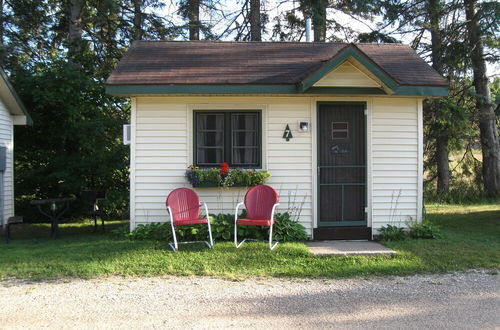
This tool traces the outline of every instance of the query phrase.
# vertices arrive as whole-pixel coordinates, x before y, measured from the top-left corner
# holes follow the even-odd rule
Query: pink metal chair
[[[272,187],[265,185],[257,185],[248,190],[245,196],[244,202],[240,203],[236,206],[235,215],[234,238],[234,242],[237,249],[246,241],[249,241],[253,239],[245,239],[238,244],[237,235],[237,225],[256,226],[265,226],[269,227],[269,249],[274,249],[279,242],[275,242],[273,246],[272,236],[274,220],[273,218],[276,207],[279,205],[279,195]],[[238,208],[243,205],[245,206],[247,213],[247,217],[243,219],[238,219]]]
[[[202,203],[200,201],[196,192],[188,188],[177,188],[169,194],[166,200],[166,204],[170,219],[174,243],[168,243],[174,252],[178,251],[178,244],[185,244],[202,242],[206,244],[209,248],[213,248],[213,242],[208,209],[206,203]],[[209,242],[203,241],[177,242],[175,230],[175,226],[180,226],[200,224],[206,224],[208,225]],[[200,218],[200,213],[202,204],[204,205],[205,214],[205,218]]]

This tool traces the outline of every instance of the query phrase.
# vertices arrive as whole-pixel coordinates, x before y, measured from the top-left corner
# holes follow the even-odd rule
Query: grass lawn
[[[36,280],[65,277],[76,277],[87,278],[116,275],[131,276],[151,276],[168,274],[185,275],[205,275],[233,279],[241,279],[250,276],[304,277],[342,278],[356,276],[391,275],[406,275],[428,272],[444,272],[477,268],[487,268],[495,272],[500,268],[500,205],[454,206],[429,205],[427,210],[430,221],[443,230],[443,238],[434,240],[409,240],[385,244],[399,253],[395,256],[361,257],[312,257],[303,243],[280,244],[273,252],[268,250],[265,243],[248,243],[238,250],[229,242],[217,243],[212,251],[200,246],[185,247],[184,251],[173,253],[167,248],[167,242],[141,241],[131,241],[100,233],[92,233],[92,223],[64,224],[60,227],[60,237],[56,240],[49,239],[49,225],[31,225],[13,232],[13,240],[8,244],[0,242],[0,280],[12,277]],[[117,226],[122,224],[116,223],[107,227]]]

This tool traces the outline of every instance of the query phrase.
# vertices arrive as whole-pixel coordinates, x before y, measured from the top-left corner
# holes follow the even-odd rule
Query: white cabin
[[[191,42],[135,42],[107,81],[108,94],[131,98],[130,193],[131,230],[139,224],[168,221],[164,200],[172,189],[191,186],[184,175],[188,165],[215,167],[222,162],[228,162],[230,166],[268,170],[272,177],[266,182],[280,193],[279,212],[291,211],[314,239],[370,239],[380,227],[389,224],[404,226],[408,219],[421,221],[423,204],[423,125],[422,102],[425,97],[447,96],[447,83],[407,46],[396,44],[373,45],[369,44]],[[212,213],[232,213],[236,204],[243,199],[246,188],[225,188],[195,188]],[[284,133],[288,125],[293,137],[286,139]]]

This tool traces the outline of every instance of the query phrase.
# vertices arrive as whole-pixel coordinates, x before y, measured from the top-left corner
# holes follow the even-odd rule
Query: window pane
[[[200,165],[213,165],[217,166],[221,163],[223,162],[223,149],[221,148],[199,148],[197,152],[197,163]]]
[[[257,134],[252,132],[233,132],[233,146],[237,147],[240,146],[257,146],[258,142],[257,138]]]
[[[223,147],[224,145],[224,137],[223,132],[199,132],[197,135],[197,141],[198,147]]]
[[[238,165],[243,165],[254,166],[258,165],[258,149],[256,148],[233,148],[232,155],[233,164]]]
[[[257,130],[258,126],[257,127],[258,115],[256,114],[233,114],[232,117],[232,129],[235,130],[253,130],[253,131]]]
[[[211,130],[223,131],[224,127],[224,115],[222,114],[216,114],[198,113],[197,116],[198,117],[197,122],[197,127],[198,131]]]

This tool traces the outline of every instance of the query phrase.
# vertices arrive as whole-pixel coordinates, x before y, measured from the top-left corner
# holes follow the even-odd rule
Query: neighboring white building
[[[423,125],[422,102],[425,97],[447,96],[448,84],[408,46],[397,44],[269,43],[205,42],[141,42],[134,43],[107,81],[107,93],[132,98],[131,120],[130,195],[131,230],[138,224],[168,221],[164,199],[173,188],[190,186],[184,175],[188,165],[215,166],[224,161],[231,165],[269,170],[272,176],[267,183],[281,192],[279,212],[301,207],[300,221],[314,239],[356,239],[371,238],[378,228],[387,224],[403,225],[409,218],[421,221],[423,202]],[[211,213],[232,213],[236,204],[243,199],[246,188],[196,188],[203,201],[207,202]],[[288,125],[294,137],[286,141],[283,133]],[[307,132],[299,129],[300,123],[308,123]]]
[[[9,217],[14,216],[14,187],[13,183],[14,175],[13,149],[14,145],[14,138],[13,125],[32,125],[32,121],[23,104],[16,93],[3,70],[0,68],[0,161],[0,216],[1,214],[0,225],[3,225]],[[4,146],[5,154],[1,150]]]

